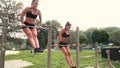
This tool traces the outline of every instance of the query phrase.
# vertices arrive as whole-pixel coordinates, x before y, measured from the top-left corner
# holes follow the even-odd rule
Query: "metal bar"
[[[7,29],[7,25],[8,19],[7,18],[3,18],[2,20],[3,24],[2,33],[2,42],[1,51],[0,55],[1,53],[0,58],[0,68],[4,68],[5,56],[5,49],[6,43],[7,39],[6,41]]]
[[[79,48],[79,29],[80,28],[76,27],[76,46],[77,44],[76,49],[76,58],[77,68],[80,68],[80,61]]]
[[[113,66],[110,60],[110,50],[106,50],[107,55],[107,59],[108,57],[106,64],[102,67],[104,68],[108,66],[108,68],[115,68],[114,65]]]
[[[110,50],[107,50],[107,52],[108,62],[107,65],[108,63],[108,68],[110,68]]]
[[[31,26],[25,25],[21,25],[15,24],[17,25],[14,24],[14,26],[22,28],[23,26],[26,27],[31,27],[38,28],[39,30],[40,26],[34,25],[36,26]],[[40,29],[50,29],[48,28],[43,28],[43,27]],[[12,26],[13,26],[13,24],[7,24]]]
[[[96,64],[95,68],[99,68],[98,59],[98,42],[96,42],[95,45],[95,56]]]
[[[48,28],[42,28],[44,27],[40,28],[39,26],[24,26],[27,27],[31,27],[36,28],[40,29],[38,28],[43,29],[50,29]]]
[[[53,27],[49,26],[48,35],[48,59],[47,68],[51,68],[51,40],[52,32],[52,28]]]

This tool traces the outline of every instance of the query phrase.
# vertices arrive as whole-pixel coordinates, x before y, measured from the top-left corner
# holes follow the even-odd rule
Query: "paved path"
[[[24,61],[20,59],[21,60],[15,60],[5,61],[5,68],[20,68],[28,66],[33,65],[32,63],[25,61]],[[17,51],[7,50],[6,51],[5,55],[10,55],[19,54],[21,52]]]
[[[5,61],[5,68],[20,68],[28,66],[33,65],[32,63],[26,61],[20,60],[11,60],[9,61]]]
[[[7,50],[6,51],[5,55],[10,55],[17,54],[21,53],[19,51]]]

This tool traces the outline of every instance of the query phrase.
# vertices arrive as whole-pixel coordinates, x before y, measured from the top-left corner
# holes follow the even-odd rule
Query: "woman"
[[[71,68],[76,68],[76,66],[75,66],[70,53],[70,49],[68,45],[67,46],[67,41],[70,40],[70,43],[72,41],[70,31],[71,25],[68,21],[65,26],[65,28],[60,31],[58,40],[59,42],[59,46],[62,51],[64,54],[68,63],[70,67]]]
[[[20,19],[24,33],[28,36],[29,41],[31,45],[34,49],[34,52],[38,52],[39,50],[39,44],[37,36],[37,31],[35,27],[35,21],[38,15],[40,21],[39,22],[39,28],[41,28],[42,24],[41,14],[40,10],[37,9],[38,4],[38,0],[33,0],[31,4],[31,7],[26,7],[22,12],[20,16]],[[24,19],[25,16],[25,21]]]

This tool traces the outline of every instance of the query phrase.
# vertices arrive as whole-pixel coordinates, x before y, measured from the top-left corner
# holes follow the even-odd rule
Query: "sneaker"
[[[34,53],[37,53],[37,48],[35,48],[34,51]]]
[[[76,68],[76,66],[72,66],[74,67],[70,67],[72,68]]]
[[[41,50],[38,48],[37,47],[37,52],[43,52],[43,50]]]

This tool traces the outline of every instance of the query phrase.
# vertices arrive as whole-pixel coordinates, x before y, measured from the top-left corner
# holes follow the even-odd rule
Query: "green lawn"
[[[24,68],[47,68],[47,52],[45,51],[41,53],[35,54],[29,52],[31,51],[25,50],[24,51],[20,51],[20,54],[16,55],[10,55],[6,56],[6,60],[20,59],[31,62],[35,65],[32,66],[26,67]],[[51,60],[52,64],[52,68],[69,68],[69,67],[62,52],[59,50],[55,50],[57,51],[52,51],[52,59]],[[83,68],[87,66],[95,66],[95,57],[92,55],[94,55],[94,51],[92,50],[82,50],[84,51],[80,52],[80,56],[83,58],[80,58],[80,68]],[[72,50],[71,53],[74,61],[76,62],[76,54],[75,50]],[[104,61],[99,55],[99,62],[102,63]],[[120,67],[120,64],[115,64],[115,67],[118,68]],[[89,56],[91,57],[88,57]]]

